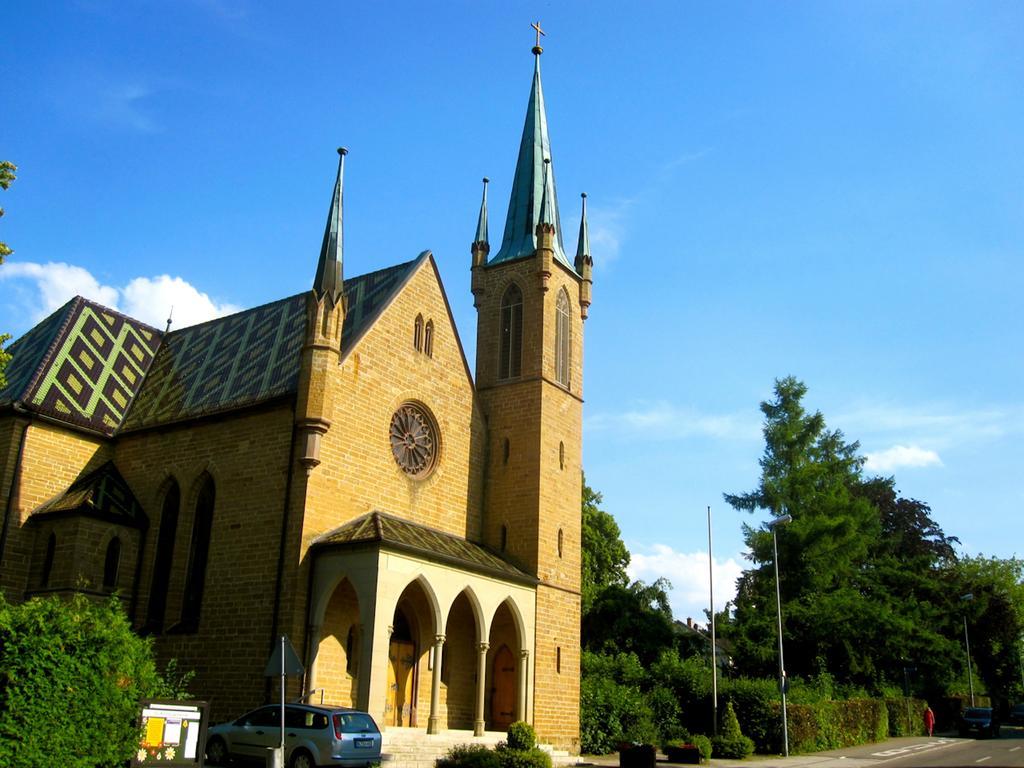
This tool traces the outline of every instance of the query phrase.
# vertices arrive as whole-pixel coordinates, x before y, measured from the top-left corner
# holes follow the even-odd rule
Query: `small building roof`
[[[483,546],[458,536],[444,532],[385,513],[376,511],[355,519],[318,537],[312,544],[312,548],[351,547],[377,544],[383,548],[407,552],[431,561],[452,564],[464,569],[522,583],[537,584],[537,579],[517,568]]]
[[[127,483],[112,462],[108,461],[96,470],[75,481],[67,490],[44,504],[31,514],[30,520],[35,521],[59,516],[84,515],[135,528],[148,528],[148,518]]]

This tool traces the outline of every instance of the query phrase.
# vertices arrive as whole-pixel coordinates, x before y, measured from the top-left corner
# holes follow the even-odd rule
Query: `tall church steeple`
[[[572,267],[564,252],[559,217],[553,166],[545,174],[545,163],[552,159],[540,71],[540,57],[543,50],[538,43],[533,49],[535,60],[534,72],[501,247],[489,263],[495,264],[532,255],[537,248],[536,227],[540,221],[542,202],[547,194],[555,228],[553,257],[568,267]]]

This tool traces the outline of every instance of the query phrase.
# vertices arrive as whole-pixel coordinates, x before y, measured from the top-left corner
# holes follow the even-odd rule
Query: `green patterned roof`
[[[256,404],[296,392],[304,331],[306,297],[305,293],[167,334],[79,296],[70,301],[8,347],[13,357],[7,369],[8,384],[0,393],[0,407],[19,403],[25,408],[65,422],[108,434],[165,424]],[[425,252],[415,260],[343,281],[347,307],[342,343],[343,352],[353,348],[415,268],[430,252]]]
[[[167,334],[144,385],[123,427],[126,432],[248,406],[294,393],[298,382],[300,354],[304,338],[307,294],[303,293],[252,309]],[[343,329],[342,348],[347,349],[356,343],[410,272],[417,260],[343,281],[348,308]]]
[[[537,580],[504,560],[481,545],[457,536],[380,512],[374,512],[358,518],[318,537],[313,543],[313,547],[338,547],[374,544],[397,550],[409,552],[430,560],[453,564],[466,569],[497,576],[505,579],[534,584]]]
[[[19,401],[30,410],[64,421],[111,435],[121,423],[141,385],[161,341],[161,333],[154,328],[81,297],[76,297],[17,341],[10,349],[13,358],[10,384],[0,396],[0,403],[6,404]]]
[[[44,516],[82,514],[116,522],[130,527],[148,528],[148,518],[127,483],[112,462],[108,462],[98,469],[74,482],[65,492],[46,503],[32,514],[31,519],[36,520]]]

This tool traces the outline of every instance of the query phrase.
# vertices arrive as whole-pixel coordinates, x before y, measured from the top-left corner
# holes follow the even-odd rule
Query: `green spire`
[[[582,210],[579,233],[577,251],[574,263],[575,268],[578,273],[582,274],[584,264],[588,262],[592,265],[591,253],[589,243],[589,232],[587,220],[586,205],[587,194],[582,192]]]
[[[475,239],[473,245],[489,245],[488,238],[487,194],[487,186],[489,182],[489,178],[483,177],[483,193]]]
[[[335,305],[341,300],[343,292],[343,183],[344,158],[348,150],[342,147],[338,149],[339,163],[336,182],[331,203],[313,288],[320,300],[329,295]]]
[[[534,48],[535,68],[501,247],[489,264],[508,261],[532,255],[536,249],[536,228],[541,218],[542,203],[547,197],[548,215],[555,226],[554,258],[571,268],[563,248],[553,166],[545,173],[545,161],[550,161],[551,155],[540,73],[540,60],[541,50],[539,45]]]

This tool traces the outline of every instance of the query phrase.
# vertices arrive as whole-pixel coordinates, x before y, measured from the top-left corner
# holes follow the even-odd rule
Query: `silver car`
[[[380,731],[370,714],[342,707],[329,707],[289,703],[285,708],[285,764],[290,768],[313,768],[317,766],[343,766],[347,768],[360,768],[380,763],[382,739]],[[267,763],[270,749],[280,746],[281,705],[268,705],[252,711],[231,722],[209,727],[206,745],[207,763],[214,765],[224,765],[233,760]]]

